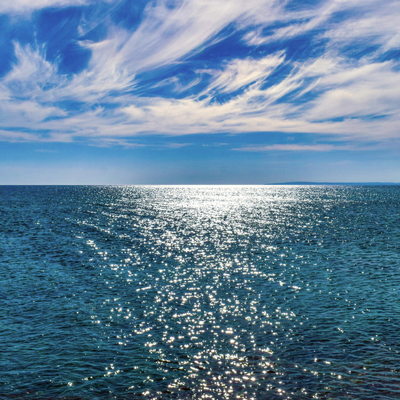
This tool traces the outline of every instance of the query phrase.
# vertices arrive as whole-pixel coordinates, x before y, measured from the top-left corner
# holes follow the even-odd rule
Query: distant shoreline
[[[264,185],[306,185],[335,186],[400,186],[400,183],[384,182],[306,182],[301,181],[297,182],[293,182],[275,183],[268,183]]]
[[[306,182],[300,181],[298,182],[287,182],[271,183],[249,184],[0,184],[0,187],[126,187],[162,187],[166,186],[170,187],[199,186],[217,186],[221,187],[226,186],[286,186],[284,185],[291,186],[400,186],[400,183],[384,182]]]

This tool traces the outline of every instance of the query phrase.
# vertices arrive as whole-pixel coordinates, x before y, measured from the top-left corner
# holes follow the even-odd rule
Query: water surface
[[[31,399],[336,399],[400,399],[400,297],[400,187],[269,186],[195,187],[120,187],[2,186],[0,192],[0,398]]]

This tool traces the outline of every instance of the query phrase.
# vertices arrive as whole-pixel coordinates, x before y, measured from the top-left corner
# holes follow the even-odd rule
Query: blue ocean
[[[150,399],[400,399],[400,186],[1,186],[0,194],[0,399],[45,400]]]

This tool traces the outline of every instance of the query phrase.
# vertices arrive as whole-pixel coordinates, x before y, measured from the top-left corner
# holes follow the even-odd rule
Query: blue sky
[[[0,184],[257,184],[287,181],[375,181],[400,182],[400,2],[391,0],[274,1],[270,0],[15,0],[0,2]]]

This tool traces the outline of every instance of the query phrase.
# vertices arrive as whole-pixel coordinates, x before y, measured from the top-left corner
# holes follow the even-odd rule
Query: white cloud
[[[355,41],[366,43],[369,45],[375,44],[382,45],[382,50],[386,51],[391,49],[400,47],[400,33],[399,29],[400,5],[399,1],[388,0],[383,3],[378,1],[370,1],[368,6],[364,10],[353,17],[335,24],[331,24],[330,29],[326,30],[321,37],[328,39],[335,44],[347,45]]]
[[[248,146],[239,148],[235,148],[231,150],[238,151],[254,152],[275,151],[309,151],[324,152],[336,150],[351,150],[350,146],[337,146],[326,144],[309,145],[291,144],[275,144],[277,145],[261,146]]]
[[[318,81],[313,88],[318,90],[321,94],[317,99],[308,103],[307,106],[308,110],[303,114],[306,119],[312,121],[317,121],[335,118],[372,116],[377,115],[391,115],[398,114],[400,103],[400,93],[397,89],[400,85],[400,74],[397,69],[398,65],[392,62],[387,62],[366,64],[362,59],[357,65],[352,64],[348,65],[343,61],[336,65],[336,70],[319,77]]]
[[[9,131],[0,129],[0,140],[2,141],[15,142],[19,142],[23,141],[32,142],[37,141],[37,139],[36,135],[29,133],[17,131]]]
[[[15,54],[17,61],[11,70],[0,83],[2,91],[14,96],[35,98],[37,94],[41,93],[46,86],[59,85],[63,78],[58,76],[56,66],[45,60],[44,49],[34,49],[29,45],[22,47],[19,43],[15,43]]]
[[[80,42],[82,46],[91,50],[92,56],[86,69],[71,77],[60,75],[57,66],[46,60],[45,48],[15,44],[16,64],[0,81],[0,115],[3,128],[21,128],[18,133],[5,129],[0,134],[1,140],[34,140],[59,141],[85,140],[95,143],[130,145],[128,139],[139,135],[162,134],[174,136],[200,133],[287,132],[301,132],[334,135],[342,139],[357,141],[390,141],[399,137],[400,81],[399,62],[380,62],[371,58],[351,61],[337,49],[346,41],[361,38],[370,31],[374,42],[391,47],[396,46],[398,32],[395,27],[400,14],[399,7],[392,1],[387,2],[378,10],[376,1],[333,1],[311,10],[287,13],[282,6],[271,0],[203,0],[191,1],[184,0],[169,8],[164,0],[146,8],[142,22],[134,33],[110,25],[107,38],[100,43]],[[282,50],[261,58],[242,57],[225,62],[220,68],[207,71],[212,76],[210,84],[199,94],[179,99],[135,95],[136,75],[140,72],[183,61],[185,57],[200,49],[222,29],[232,22],[245,26],[256,27],[254,32],[244,37],[249,44],[258,44],[295,36],[322,26],[328,27],[323,36],[331,42],[326,52],[318,58],[302,61],[290,61]],[[248,151],[285,150],[328,151],[332,148],[325,144],[309,146],[281,145],[247,148]],[[263,90],[262,83],[282,64],[292,70]],[[261,36],[261,28],[272,21],[285,22],[289,26],[277,30],[268,39]],[[177,92],[182,92],[201,82],[201,78],[197,77],[187,84],[180,83],[178,76],[160,84],[173,83]],[[355,13],[352,19],[333,24],[330,20],[335,11],[350,10]],[[57,104],[64,100],[75,100],[82,103],[81,109],[74,113],[63,110]],[[32,10],[46,4],[63,5],[73,4],[72,0],[58,1],[36,0],[29,3]],[[243,88],[241,94],[219,104],[213,96],[217,93],[232,93]],[[23,133],[28,130],[51,132],[46,136]],[[17,1],[14,8],[21,10],[27,2]],[[380,119],[368,119],[373,116],[385,116]],[[333,145],[332,150],[343,149]],[[0,5],[0,11],[7,9]]]
[[[87,4],[91,2],[93,3],[93,0],[2,0],[0,3],[0,14],[9,13],[21,13],[28,12],[39,9],[50,7],[63,7],[81,5]]]
[[[275,0],[198,0],[194,1],[186,0],[173,2],[173,8],[168,0],[159,0],[153,5],[149,4],[144,13],[143,21],[134,33],[130,35],[125,31],[115,29],[107,41],[107,59],[102,59],[103,63],[113,63],[131,73],[135,73],[173,63],[192,52],[198,50],[206,41],[214,36],[230,23],[254,13],[259,9],[272,10],[274,6]],[[101,48],[99,53],[95,45],[92,49],[94,53],[94,58],[104,54]]]
[[[283,52],[279,52],[279,53],[256,60],[250,58],[234,60],[228,63],[224,69],[215,73],[216,76],[213,82],[208,89],[216,89],[224,93],[229,93],[237,90],[252,83],[264,81],[284,60],[285,57]]]
[[[366,43],[382,45],[384,51],[400,47],[400,33],[398,27],[398,23],[400,16],[400,3],[396,0],[388,0],[384,2],[377,0],[333,0],[324,2],[317,6],[297,11],[287,11],[282,7],[275,7],[272,21],[270,15],[259,13],[252,15],[252,23],[257,27],[245,34],[243,39],[247,44],[255,46],[288,39],[307,33],[313,30],[318,30],[322,32],[317,39],[330,39],[330,46],[340,46],[347,45],[356,40]],[[268,27],[272,22],[277,22],[286,26],[274,29],[269,35],[263,35],[263,28]],[[335,21],[331,19],[338,13],[342,13],[342,18]]]
[[[269,43],[275,41],[291,38],[305,33],[318,28],[327,21],[335,10],[335,4],[332,3],[314,13],[301,13],[291,16],[296,22],[290,21],[291,23],[287,26],[275,29],[271,35],[264,36],[262,33],[262,27],[266,23],[262,20],[262,26],[257,29],[248,32],[243,38],[246,43],[250,45],[256,46]],[[277,21],[286,22],[289,16],[285,13],[278,16]],[[306,22],[297,22],[299,20],[306,20]],[[268,18],[267,22],[270,22]]]
[[[151,134],[180,135],[228,132],[234,133],[279,131],[286,132],[303,132],[323,134],[333,134],[353,140],[387,140],[398,136],[398,113],[400,98],[397,89],[400,83],[400,76],[396,64],[390,62],[368,64],[365,60],[349,62],[342,58],[329,57],[293,64],[293,70],[287,77],[263,90],[259,84],[250,85],[242,94],[222,103],[214,102],[211,94],[200,100],[195,96],[177,100],[158,97],[139,97],[125,91],[127,87],[132,87],[131,76],[124,76],[115,69],[108,74],[94,63],[85,71],[69,80],[58,75],[56,67],[46,61],[40,51],[27,47],[16,46],[17,63],[1,82],[0,114],[4,126],[52,132],[41,140],[50,141],[70,141],[77,137],[98,143],[118,143],[125,138]],[[232,60],[224,69],[217,73],[208,90],[210,94],[215,88],[228,92],[255,82],[262,82],[276,66],[283,62],[283,54],[275,54],[259,60]],[[116,106],[109,110],[103,107],[82,109],[81,113],[70,115],[52,104],[63,99],[79,99],[86,102],[86,106],[94,103],[101,98],[106,101],[114,101]],[[294,90],[298,90],[297,99],[309,92],[315,93],[316,99],[301,104],[277,101]],[[384,119],[368,121],[361,117],[382,113],[389,115]],[[110,91],[120,89],[120,95],[115,99],[107,97]],[[347,117],[340,122],[331,122],[330,118]],[[32,139],[32,135],[20,136],[21,140]],[[10,136],[1,135],[3,139]]]

